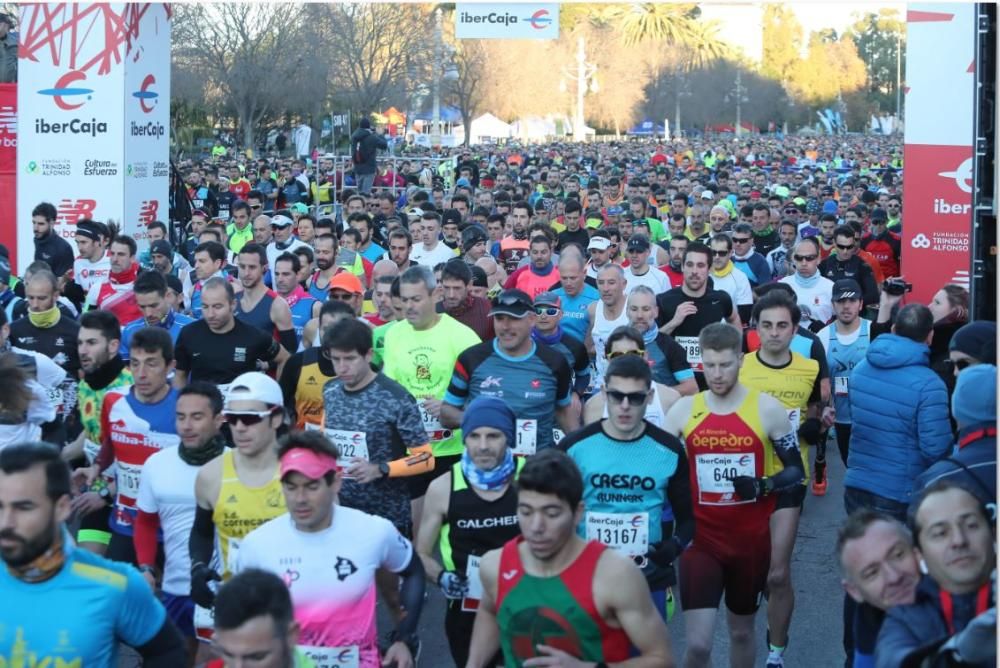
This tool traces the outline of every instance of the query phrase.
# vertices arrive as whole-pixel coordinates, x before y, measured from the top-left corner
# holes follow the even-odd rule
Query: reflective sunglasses
[[[525,305],[523,297],[505,292],[501,292],[494,300],[494,305],[511,306],[517,305],[526,306],[533,309],[533,305]]]
[[[732,241],[735,243],[747,243],[751,241],[751,237],[732,237]]]
[[[560,309],[555,307],[536,307],[534,312],[538,315],[556,316],[560,311]]]
[[[645,355],[645,349],[640,348],[640,349],[624,351],[618,351],[612,352],[607,355],[608,360],[613,360],[620,357],[627,355],[633,355],[641,357]]]
[[[231,426],[236,426],[240,421],[246,426],[253,426],[258,424],[273,414],[274,410],[257,412],[252,411],[242,412],[227,412],[223,413],[226,422]]]
[[[799,255],[795,254],[797,255],[793,255],[793,260],[797,262],[805,261],[810,262],[816,260],[818,256],[814,254],[812,255]]]
[[[623,404],[626,400],[630,406],[639,406],[645,403],[650,391],[638,392],[632,392],[628,393],[615,390],[605,389],[606,393],[609,400],[616,404]]]

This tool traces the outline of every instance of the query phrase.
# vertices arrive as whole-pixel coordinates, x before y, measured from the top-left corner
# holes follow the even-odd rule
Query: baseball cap
[[[520,319],[533,312],[534,305],[531,299],[525,292],[515,289],[503,290],[493,301],[489,316],[505,315]]]
[[[887,213],[884,209],[876,208],[871,211],[870,219],[872,223],[881,222],[888,222],[888,217]]]
[[[454,224],[458,225],[461,224],[461,214],[455,209],[447,209],[442,213],[441,222],[442,226],[449,224]]]
[[[302,214],[307,214],[309,210],[308,206],[300,202],[294,204],[290,207],[290,211]]]
[[[761,192],[755,190],[751,192],[749,196],[751,200],[759,200],[761,197]]]
[[[629,240],[626,249],[628,251],[638,251],[642,252],[650,249],[650,241],[643,235],[632,235]]]
[[[173,258],[173,249],[170,243],[163,238],[152,243],[150,247],[150,255],[162,255],[169,258]]]
[[[614,216],[622,214],[623,210],[620,206],[612,206],[607,208],[606,212],[608,216]]]
[[[834,283],[832,291],[832,301],[838,301],[846,299],[856,299],[860,300],[863,297],[861,288],[857,281],[853,279],[840,279]]]
[[[462,177],[456,180],[456,187],[470,187],[471,185],[470,181],[466,177]]]
[[[838,205],[836,201],[830,200],[824,203],[822,209],[822,214],[836,214],[838,211]]]
[[[461,241],[463,250],[467,251],[478,243],[481,242],[487,242],[490,236],[477,225],[471,225],[462,232]]]
[[[296,447],[287,451],[280,459],[280,478],[291,472],[297,472],[313,480],[318,480],[328,473],[338,469],[336,461],[332,456],[309,449],[300,447]]]
[[[359,278],[349,271],[341,271],[331,279],[328,287],[328,291],[335,289],[340,289],[352,294],[364,294],[364,289]]]
[[[534,306],[553,306],[561,309],[561,300],[559,296],[552,292],[546,291],[535,296],[534,301]]]
[[[410,209],[406,212],[407,217],[410,218],[417,219],[421,218],[424,212],[421,208],[414,207]]]
[[[596,236],[591,238],[586,249],[590,250],[594,249],[603,251],[609,249],[611,245],[611,240],[603,237]]]
[[[225,405],[227,409],[231,402],[243,400],[252,401],[260,401],[272,406],[282,406],[284,401],[282,391],[277,381],[260,372],[247,372],[237,377],[229,386],[225,394]]]
[[[710,190],[705,190],[701,192],[700,198],[704,200],[710,200],[714,198],[714,193]]]
[[[825,196],[831,196],[835,195],[835,189],[831,186],[826,186],[821,189],[821,194]]]
[[[484,269],[477,265],[471,265],[470,268],[472,275],[472,280],[471,285],[477,287],[488,288],[488,277]]]
[[[603,225],[603,219],[594,217],[588,217],[585,222],[585,227],[592,229],[600,229]]]
[[[778,186],[773,189],[773,194],[783,199],[787,198],[790,194],[790,190],[785,186]]]
[[[271,226],[284,227],[294,225],[294,221],[290,217],[279,214],[271,218]]]

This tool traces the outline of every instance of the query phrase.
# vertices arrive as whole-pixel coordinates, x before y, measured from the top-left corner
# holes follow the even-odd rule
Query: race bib
[[[101,445],[89,439],[84,439],[84,453],[87,460],[88,464],[93,464],[100,451]]]
[[[139,493],[142,465],[133,464],[118,460],[117,462],[116,481],[117,485],[118,501],[122,506],[133,510]]]
[[[472,555],[468,555],[466,570],[466,576],[468,584],[468,594],[462,601],[462,610],[471,612],[477,610],[483,593],[482,585],[479,574],[480,564],[480,557]]]
[[[649,532],[648,515],[644,513],[610,513],[587,512],[585,521],[587,540],[595,540],[609,547],[631,556],[638,556],[645,555],[649,548]]]
[[[526,420],[518,419],[516,422],[516,445],[513,451],[514,455],[530,456],[536,454],[537,438],[537,420]]]
[[[751,453],[737,453],[729,454],[721,453],[719,454],[700,454],[695,457],[696,472],[699,491],[699,502],[706,505],[733,505],[753,502],[753,500],[743,500],[736,496],[731,479],[738,476],[756,476],[755,455]]]
[[[430,414],[421,403],[417,403],[423,425],[430,441],[436,442],[446,440],[452,436],[452,431],[444,428],[441,424],[439,419]]]
[[[233,538],[229,538],[227,542],[226,570],[229,574],[233,574],[237,572],[239,551],[240,547],[240,539]]]
[[[565,437],[565,433],[561,429],[557,428],[553,428],[553,443],[557,445],[559,444],[561,440]]]
[[[703,372],[702,354],[698,337],[686,336],[675,337],[676,342],[684,348],[687,361],[693,370],[697,372]]]
[[[351,459],[356,457],[369,461],[369,455],[366,432],[331,429],[327,428],[324,432],[337,448],[340,454],[336,464],[341,467],[348,467],[351,463]]]
[[[849,377],[845,376],[834,376],[834,393],[838,396],[848,396],[849,381]]]
[[[329,648],[310,646],[299,646],[300,651],[310,659],[317,668],[358,668],[360,664],[360,652],[358,646],[353,645],[345,647]]]
[[[797,434],[799,429],[801,425],[800,420],[800,409],[786,409],[788,414],[789,423],[791,427],[792,433]]]
[[[193,624],[197,639],[203,642],[210,643],[214,636],[214,614],[212,610],[195,605],[193,615]]]

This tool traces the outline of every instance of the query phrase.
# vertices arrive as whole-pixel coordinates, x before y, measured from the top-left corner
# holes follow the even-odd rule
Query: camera
[[[913,285],[904,281],[904,279],[898,277],[894,277],[884,281],[881,288],[888,294],[892,296],[900,296],[913,290]]]

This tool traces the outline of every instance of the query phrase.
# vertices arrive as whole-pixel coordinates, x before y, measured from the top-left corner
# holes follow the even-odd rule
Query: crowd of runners
[[[366,127],[354,135],[347,169],[330,158],[214,158],[180,164],[192,213],[183,227],[153,222],[133,236],[95,219],[75,223],[75,250],[60,234],[53,205],[41,202],[32,213],[36,255],[17,277],[0,247],[0,639],[0,665],[115,667],[121,643],[137,650],[146,666],[363,667],[447,666],[448,657],[421,657],[421,612],[430,586],[447,598],[443,632],[456,666],[710,666],[720,603],[725,605],[730,665],[783,667],[795,610],[791,559],[804,503],[827,492],[827,442],[845,463],[845,520],[836,545],[843,580],[844,652],[846,666],[995,665],[996,332],[994,322],[969,322],[969,293],[960,285],[943,285],[930,304],[913,303],[901,258],[903,164],[898,140],[883,137],[751,138],[458,149],[444,161],[412,156],[391,169],[379,159],[383,135]],[[684,614],[684,656],[672,649],[670,621]],[[755,638],[754,618],[763,605],[768,636]],[[377,624],[379,601],[391,626]]]

